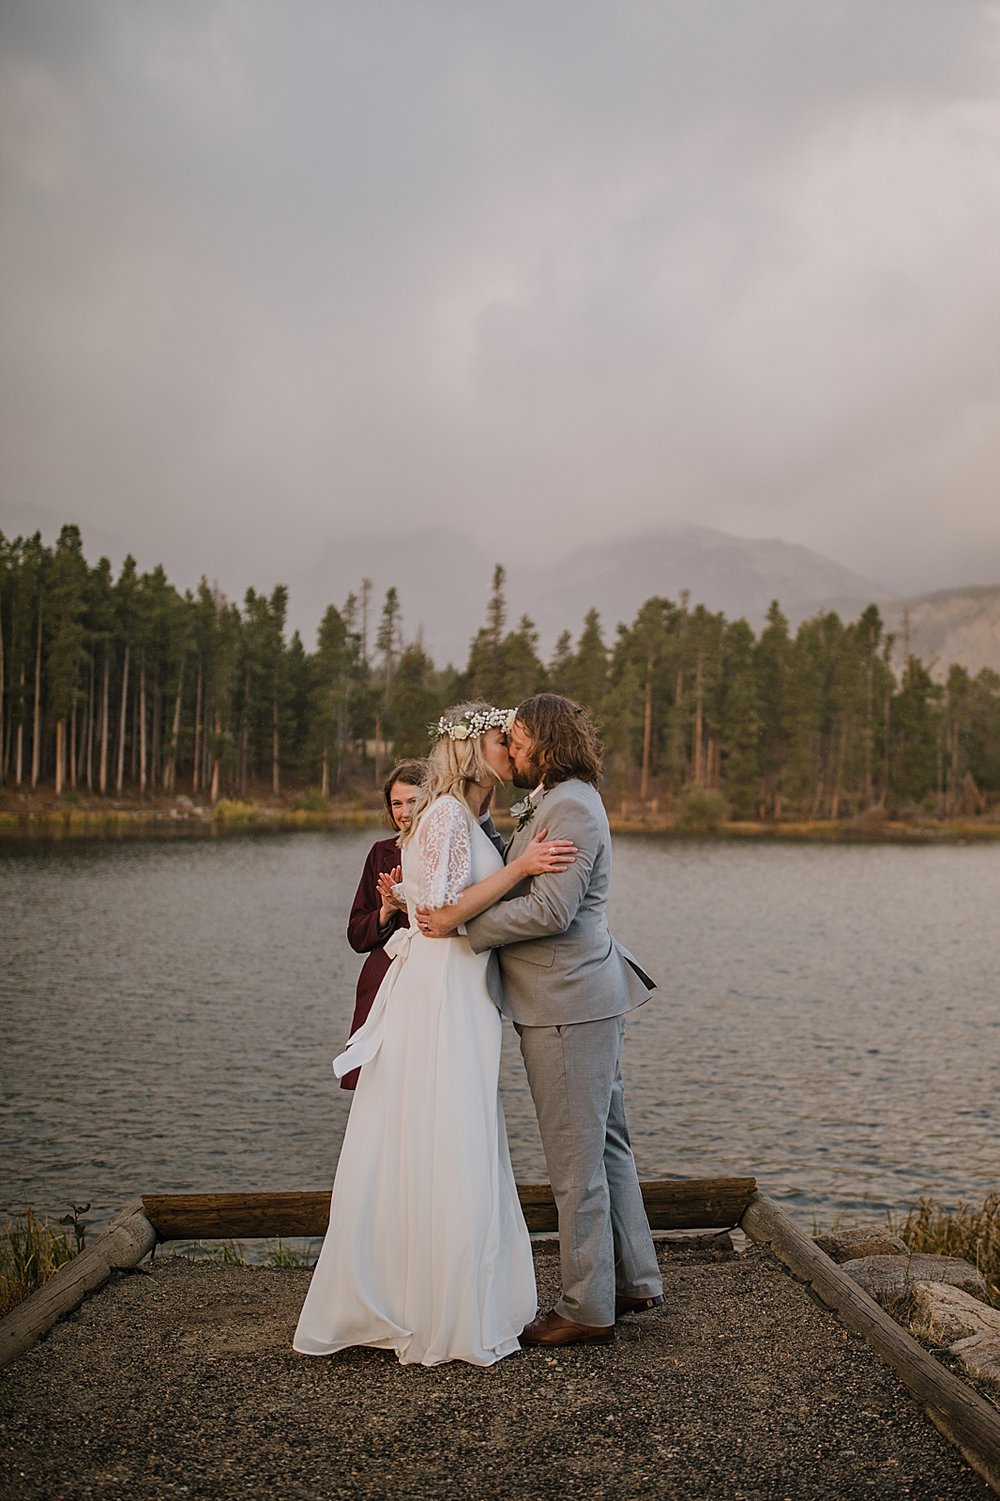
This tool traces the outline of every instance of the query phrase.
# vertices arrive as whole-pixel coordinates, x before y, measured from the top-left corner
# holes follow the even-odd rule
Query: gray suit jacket
[[[539,876],[516,887],[505,899],[466,923],[466,934],[474,951],[496,950],[487,973],[492,997],[501,1011],[517,1023],[528,1026],[548,1026],[604,1019],[631,1011],[646,1000],[655,984],[609,933],[606,916],[612,868],[611,837],[604,805],[594,787],[575,779],[555,785],[540,798],[533,819],[512,839],[508,855],[515,857],[543,826],[552,839],[568,838],[578,846],[575,862],[563,872]]]

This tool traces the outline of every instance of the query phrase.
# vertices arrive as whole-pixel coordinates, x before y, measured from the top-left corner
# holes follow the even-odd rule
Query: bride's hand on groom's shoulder
[[[543,828],[527,845],[519,858],[524,876],[531,876],[562,871],[575,861],[577,846],[570,840],[561,839],[548,841],[548,830]]]

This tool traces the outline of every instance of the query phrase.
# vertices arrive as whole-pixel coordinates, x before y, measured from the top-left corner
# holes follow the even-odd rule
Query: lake
[[[998,973],[1000,845],[924,846],[684,841],[654,836],[617,836],[612,927],[661,985],[629,1022],[625,1083],[637,1160],[645,1178],[749,1174],[808,1224],[906,1206],[921,1195],[978,1201],[1000,1182],[1000,984]],[[117,840],[6,840],[0,843],[0,1010],[2,1041],[0,1221],[28,1205],[56,1217],[73,1201],[91,1201],[90,1221],[100,1224],[140,1192],[326,1188],[332,1177],[350,1102],[329,1068],[346,1037],[360,958],[348,948],[343,930],[373,829]],[[545,1181],[544,1163],[514,1035],[505,1027],[502,1084],[515,1171],[519,1179]]]

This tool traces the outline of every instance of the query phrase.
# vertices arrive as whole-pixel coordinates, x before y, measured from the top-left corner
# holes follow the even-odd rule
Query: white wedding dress
[[[445,795],[428,809],[402,855],[403,887],[412,926],[398,930],[385,946],[393,961],[366,1020],[333,1066],[340,1073],[363,1064],[338,1163],[328,1231],[299,1320],[293,1347],[302,1354],[326,1355],[354,1345],[393,1349],[402,1363],[431,1366],[454,1358],[484,1367],[519,1349],[518,1334],[537,1311],[531,1245],[516,1194],[498,1085],[502,1020],[485,987],[487,956],[474,954],[466,938],[430,939],[415,928],[414,908],[452,904],[464,888],[501,868],[501,857],[462,801]]]

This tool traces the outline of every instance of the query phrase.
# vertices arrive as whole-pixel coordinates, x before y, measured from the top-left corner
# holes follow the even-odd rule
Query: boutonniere
[[[520,831],[533,818],[535,811],[535,804],[529,796],[511,806],[510,812],[516,821],[516,831]]]

